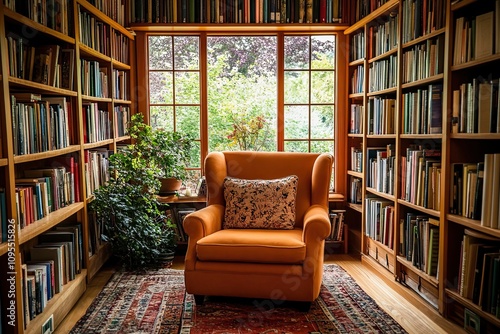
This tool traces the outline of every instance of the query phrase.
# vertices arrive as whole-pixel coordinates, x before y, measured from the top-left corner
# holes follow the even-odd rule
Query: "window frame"
[[[346,168],[347,150],[347,89],[348,85],[347,66],[348,53],[346,41],[346,37],[343,32],[345,27],[322,24],[300,25],[231,25],[170,25],[135,27],[136,33],[136,72],[137,84],[135,88],[135,94],[138,111],[143,113],[148,123],[150,118],[149,94],[148,89],[149,85],[148,44],[148,36],[155,35],[199,36],[200,57],[199,61],[200,81],[200,146],[201,160],[199,169],[203,176],[204,166],[204,160],[208,152],[207,65],[206,44],[208,36],[218,35],[223,36],[254,36],[272,35],[277,37],[278,46],[277,87],[277,113],[277,151],[284,151],[285,140],[284,135],[284,72],[284,41],[284,35],[336,35],[335,91],[334,108],[334,185],[335,193],[345,195],[347,186]]]

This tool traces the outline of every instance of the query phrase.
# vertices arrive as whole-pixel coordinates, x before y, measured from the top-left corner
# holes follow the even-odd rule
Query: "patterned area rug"
[[[108,283],[73,329],[71,334],[108,333],[160,333],[201,334],[266,333],[281,334],[374,333],[407,333],[404,329],[371,299],[339,265],[329,264],[324,266],[324,277],[320,297],[313,303],[309,312],[302,312],[292,303],[281,304],[277,301],[229,298],[207,298],[203,306],[196,306],[192,295],[185,293],[182,270],[164,269],[139,273],[122,271],[115,273]]]

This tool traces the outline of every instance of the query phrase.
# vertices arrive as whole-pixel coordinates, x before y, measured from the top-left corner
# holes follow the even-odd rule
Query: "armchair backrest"
[[[208,205],[215,204],[225,205],[223,190],[223,181],[226,176],[244,179],[274,179],[292,175],[298,175],[298,182],[296,202],[296,227],[301,227],[306,210],[313,205],[320,205],[328,207],[328,194],[333,161],[333,157],[329,154],[289,152],[278,152],[227,151],[223,152],[212,152],[208,154],[205,163],[205,174],[207,185]]]

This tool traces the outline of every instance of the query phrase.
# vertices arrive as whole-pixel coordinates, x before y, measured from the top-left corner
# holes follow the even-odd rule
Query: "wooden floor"
[[[336,255],[328,255],[325,259],[325,263],[336,263],[343,267],[356,281],[364,291],[368,294],[390,315],[402,325],[408,332],[417,334],[452,333],[456,334],[465,333],[463,329],[445,320],[434,310],[408,289],[361,262],[360,260],[348,255]],[[74,325],[84,314],[94,299],[115,271],[115,266],[106,266],[89,283],[86,291],[70,313],[56,330],[54,334],[67,334]],[[176,257],[173,267],[177,269],[183,269],[183,257]]]

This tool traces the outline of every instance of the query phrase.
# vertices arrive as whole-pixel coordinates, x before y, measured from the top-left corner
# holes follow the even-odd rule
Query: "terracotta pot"
[[[178,179],[174,178],[162,178],[160,179],[161,183],[160,194],[173,194],[180,190],[182,183],[182,181]]]

